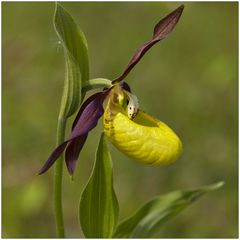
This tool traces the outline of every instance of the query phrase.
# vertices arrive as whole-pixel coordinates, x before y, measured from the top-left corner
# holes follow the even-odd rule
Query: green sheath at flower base
[[[164,123],[156,119],[140,110],[139,109],[136,115],[132,120],[128,115],[128,110],[127,105],[129,93],[125,95],[124,91],[115,88],[110,95],[104,117],[104,131],[109,140],[121,151],[130,157],[142,163],[154,165],[158,166],[172,163],[173,162],[178,159],[182,152],[182,143],[176,134]]]

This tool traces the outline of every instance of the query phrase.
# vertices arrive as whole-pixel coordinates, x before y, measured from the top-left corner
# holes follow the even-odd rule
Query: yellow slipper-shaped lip
[[[131,119],[122,111],[117,112],[113,113],[107,107],[104,117],[104,131],[110,142],[121,151],[131,158],[132,158],[142,163],[154,165],[158,166],[172,163],[173,162],[178,159],[182,152],[182,144],[178,136],[164,123],[152,117],[144,112],[139,110],[135,118]]]

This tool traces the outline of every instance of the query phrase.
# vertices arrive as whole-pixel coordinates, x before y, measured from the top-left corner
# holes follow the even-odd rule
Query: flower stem
[[[86,92],[93,89],[97,88],[106,87],[108,88],[112,86],[112,84],[111,80],[110,80],[103,78],[97,78],[95,79],[91,79],[87,81],[84,81],[83,84],[82,88],[84,92]]]
[[[64,223],[63,219],[62,198],[62,184],[63,164],[63,156],[62,156],[56,161],[55,165],[54,180],[54,206],[55,214],[56,226],[57,234],[58,238],[64,238],[65,236]],[[57,131],[56,144],[57,146],[63,142],[64,142],[66,125],[67,119],[65,118],[59,118],[58,120]]]

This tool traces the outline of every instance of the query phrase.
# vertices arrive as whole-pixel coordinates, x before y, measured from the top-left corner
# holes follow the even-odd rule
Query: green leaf
[[[130,238],[128,237],[137,238],[148,238],[158,233],[161,226],[170,219],[179,213],[188,206],[204,194],[210,192],[214,191],[220,188],[225,183],[220,182],[209,186],[201,187],[196,189],[190,190],[175,191],[156,198],[150,201],[145,204],[132,216],[120,223],[114,235],[115,238]]]
[[[118,217],[118,209],[119,211],[118,203],[113,187],[113,183],[112,162],[111,158],[106,142],[104,138],[104,134],[102,134],[97,151],[96,155],[96,159],[93,171],[87,184],[82,194],[80,202],[80,220],[83,232],[86,238],[110,238],[114,232]]]
[[[88,81],[89,77],[88,49],[87,41],[83,33],[73,19],[69,13],[60,5],[56,2],[56,6],[54,18],[54,24],[55,30],[62,45],[63,46],[66,65],[66,71],[64,88],[61,106],[60,113],[61,118],[66,118],[72,115],[78,108],[80,104],[82,99],[81,92],[82,86],[82,82]]]

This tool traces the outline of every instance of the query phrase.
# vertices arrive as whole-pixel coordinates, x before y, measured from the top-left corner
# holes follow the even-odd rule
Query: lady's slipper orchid
[[[82,105],[74,121],[72,128],[72,132],[67,140],[57,147],[52,153],[38,174],[46,172],[53,164],[60,155],[65,151],[65,160],[70,175],[73,175],[79,154],[86,140],[89,131],[95,127],[100,117],[104,114],[104,131],[109,140],[121,151],[127,155],[143,163],[157,165],[169,164],[177,159],[180,155],[182,151],[182,145],[180,140],[172,130],[167,125],[139,110],[138,102],[136,96],[132,95],[129,86],[124,80],[131,70],[140,60],[147,51],[155,44],[166,37],[175,27],[182,13],[184,6],[182,5],[157,23],[155,27],[152,39],[139,48],[133,56],[125,70],[119,77],[112,81],[113,86],[101,92],[96,93],[89,97]],[[107,98],[108,102],[104,113],[103,102]]]

